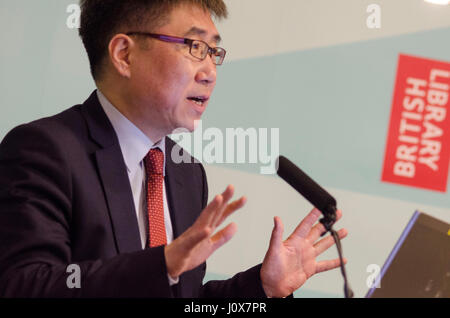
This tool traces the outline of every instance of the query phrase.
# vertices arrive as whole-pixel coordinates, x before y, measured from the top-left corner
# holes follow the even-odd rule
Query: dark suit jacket
[[[0,296],[7,297],[246,297],[265,297],[260,280],[260,265],[239,274],[226,281],[212,281],[202,284],[206,268],[204,264],[182,275],[176,288],[170,288],[168,282],[163,247],[142,250],[133,199],[125,165],[117,137],[94,92],[84,104],[75,106],[59,114],[17,127],[7,134],[0,146]],[[195,220],[207,203],[208,191],[205,171],[200,163],[190,163],[176,164],[166,155],[166,188],[175,238],[184,232]],[[66,272],[68,264],[78,264],[81,269],[81,288],[69,289],[66,283],[71,273]],[[167,137],[165,153],[170,154],[175,143]]]

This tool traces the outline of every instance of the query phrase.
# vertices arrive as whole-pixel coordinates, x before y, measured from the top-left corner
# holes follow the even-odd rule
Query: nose
[[[208,55],[204,60],[200,62],[201,66],[198,71],[195,77],[195,80],[199,83],[204,85],[208,85],[215,84],[216,80],[217,73],[216,72],[216,66],[213,62],[212,58],[208,53]]]

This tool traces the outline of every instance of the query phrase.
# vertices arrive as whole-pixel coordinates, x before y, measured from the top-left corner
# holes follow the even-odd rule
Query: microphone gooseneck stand
[[[345,298],[349,298],[353,297],[353,292],[349,286],[342,254],[342,248],[338,234],[333,228],[333,225],[336,221],[336,210],[337,202],[330,194],[287,158],[283,156],[279,156],[277,162],[277,174],[296,190],[321,212],[323,216],[320,221],[324,226],[326,230],[321,236],[323,236],[329,232],[333,237],[336,244],[339,256],[341,272],[344,279],[344,292]]]
[[[352,290],[349,285],[343,260],[343,255],[342,248],[339,236],[337,232],[333,229],[333,225],[336,220],[336,208],[333,206],[328,206],[326,211],[321,211],[324,215],[319,221],[325,228],[327,230],[320,235],[323,236],[329,232],[333,236],[337,249],[340,261],[340,268],[344,281],[344,294],[345,298],[353,298],[354,294]]]

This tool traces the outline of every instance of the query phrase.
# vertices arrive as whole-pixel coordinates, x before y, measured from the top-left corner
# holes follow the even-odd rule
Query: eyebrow
[[[206,36],[207,32],[207,31],[194,26],[182,36],[186,37],[192,35]],[[217,34],[213,36],[213,38],[216,44],[218,44],[220,43],[222,39],[220,36],[220,35]]]

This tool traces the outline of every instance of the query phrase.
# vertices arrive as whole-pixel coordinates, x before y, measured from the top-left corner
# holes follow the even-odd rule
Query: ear
[[[134,42],[131,38],[124,34],[116,34],[111,40],[108,47],[109,55],[111,63],[119,74],[124,77],[129,78],[131,77],[131,62],[130,55],[132,50],[135,46]]]

